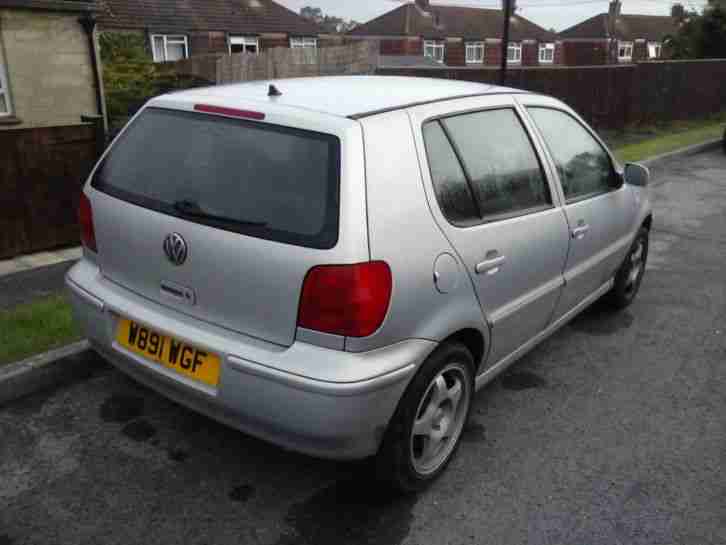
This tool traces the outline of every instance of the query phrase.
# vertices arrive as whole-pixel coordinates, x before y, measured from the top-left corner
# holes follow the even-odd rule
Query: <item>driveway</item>
[[[35,543],[153,544],[157,543],[315,545],[511,544],[554,545],[677,544],[702,545],[726,543],[726,272],[726,155],[714,152],[675,161],[654,171],[655,218],[648,272],[635,305],[616,315],[598,306],[586,312],[478,394],[461,449],[444,476],[422,495],[397,498],[355,478],[357,466],[320,461],[284,451],[198,416],[133,383],[88,355],[81,356],[98,367],[91,377],[20,401],[0,410],[0,545]]]

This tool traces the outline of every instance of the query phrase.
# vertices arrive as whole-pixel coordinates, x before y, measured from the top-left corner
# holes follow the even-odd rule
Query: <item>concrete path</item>
[[[19,257],[12,260],[0,261],[0,310],[11,308],[17,305],[28,303],[35,299],[64,291],[64,277],[65,273],[81,255],[81,248],[72,248],[55,252],[47,252]]]
[[[78,260],[82,254],[82,250],[80,246],[66,249],[54,251],[44,252],[20,256],[16,258],[4,260],[0,260],[0,279],[4,276],[45,267],[65,262]]]
[[[462,447],[444,476],[422,495],[396,498],[356,478],[357,465],[325,462],[283,451],[193,413],[141,387],[114,370],[99,368],[91,377],[0,407],[0,545],[47,543],[142,544],[389,545],[439,544],[546,545],[723,545],[726,541],[726,273],[726,156],[719,152],[693,156],[654,169],[655,218],[648,272],[636,303],[621,314],[596,307],[586,312],[477,395]]]

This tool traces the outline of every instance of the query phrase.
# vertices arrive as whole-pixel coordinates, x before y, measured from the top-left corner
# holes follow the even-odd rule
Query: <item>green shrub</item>
[[[178,74],[174,63],[162,64],[154,63],[145,36],[140,34],[104,32],[99,37],[108,115],[111,129],[118,129],[150,98],[170,91],[211,84],[209,82],[189,76]]]

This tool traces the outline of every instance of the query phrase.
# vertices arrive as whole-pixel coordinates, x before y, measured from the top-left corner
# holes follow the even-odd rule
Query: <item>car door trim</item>
[[[569,283],[578,277],[597,267],[601,263],[605,261],[631,243],[633,234],[629,233],[607,246],[589,258],[583,261],[577,265],[565,271],[564,275],[565,283]],[[576,244],[577,240],[572,242]]]
[[[492,323],[494,325],[505,320],[513,314],[519,311],[523,308],[544,297],[556,290],[562,287],[565,283],[563,277],[559,276],[527,292],[518,298],[512,301],[504,306],[490,312],[489,316]]]
[[[611,289],[614,283],[614,279],[610,279],[578,304],[558,319],[550,324],[547,328],[477,376],[475,382],[475,387],[477,391],[483,387],[511,365],[535,347],[541,342],[549,337],[583,310]]]

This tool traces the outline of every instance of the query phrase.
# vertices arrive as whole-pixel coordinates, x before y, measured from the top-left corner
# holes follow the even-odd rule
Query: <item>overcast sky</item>
[[[548,29],[562,30],[596,14],[606,12],[608,8],[608,0],[516,0],[520,7],[517,13]],[[403,2],[396,0],[276,0],[297,12],[304,6],[320,7],[326,14],[364,22],[395,8]],[[664,15],[670,14],[671,0],[623,0],[623,13],[632,13]],[[434,0],[431,4],[491,7],[501,7],[500,0]],[[692,2],[685,1],[686,8],[703,5],[704,0],[693,0]]]

